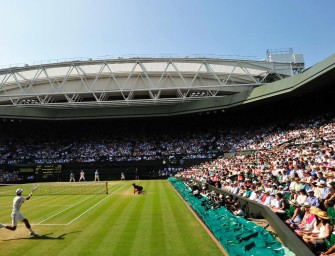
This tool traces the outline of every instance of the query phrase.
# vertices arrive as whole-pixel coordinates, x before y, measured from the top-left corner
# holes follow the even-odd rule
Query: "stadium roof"
[[[139,58],[94,60],[76,61],[10,68],[0,70],[0,117],[5,118],[48,119],[53,120],[106,118],[125,117],[160,116],[175,115],[217,109],[225,109],[292,91],[330,70],[334,69],[334,55],[324,61],[303,72],[303,63],[295,63],[270,61],[232,60],[213,58]]]
[[[262,85],[271,78],[277,80],[293,75],[292,65],[287,63],[280,63],[264,61],[251,61],[198,58],[132,58],[128,59],[120,59],[93,61],[78,61],[7,69],[0,71],[0,104],[18,106],[34,104],[34,107],[51,108],[91,107],[104,106],[118,106],[162,104],[171,104],[211,97],[219,97],[248,90],[252,87]]]

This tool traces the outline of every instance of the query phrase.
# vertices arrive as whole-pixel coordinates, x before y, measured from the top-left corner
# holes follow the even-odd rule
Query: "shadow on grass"
[[[21,240],[61,240],[65,239],[65,236],[74,233],[78,233],[83,231],[75,231],[73,232],[65,233],[56,237],[57,236],[50,236],[54,233],[45,234],[36,236],[26,237],[17,238],[9,239],[4,239],[3,241]]]

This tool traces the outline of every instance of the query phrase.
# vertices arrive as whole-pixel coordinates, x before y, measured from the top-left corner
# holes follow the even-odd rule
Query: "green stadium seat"
[[[285,193],[285,197],[286,199],[290,199],[291,195],[291,193]]]
[[[325,239],[325,243],[328,249],[331,247],[335,244],[335,234],[332,233],[329,239]]]
[[[333,225],[335,224],[335,211],[334,207],[329,207],[327,210],[327,214],[329,218],[330,224]]]
[[[286,211],[288,218],[291,218],[294,214],[295,209],[293,205],[290,205],[289,209],[286,210]]]

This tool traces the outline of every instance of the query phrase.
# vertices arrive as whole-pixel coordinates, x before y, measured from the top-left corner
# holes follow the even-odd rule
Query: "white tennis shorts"
[[[20,213],[22,212],[17,212],[19,213],[12,213],[12,226],[17,226],[17,224],[20,220],[21,223],[25,218],[23,214]]]

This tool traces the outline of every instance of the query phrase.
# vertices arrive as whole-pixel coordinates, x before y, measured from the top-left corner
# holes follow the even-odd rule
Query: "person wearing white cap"
[[[307,202],[312,206],[319,207],[320,205],[319,199],[314,195],[314,190],[310,189],[312,190],[308,190],[307,192],[308,196],[307,195],[306,202]]]
[[[318,183],[320,183],[319,190],[321,193],[321,200],[327,199],[326,198],[328,194],[330,189],[327,185],[325,181],[322,180]]]
[[[26,227],[29,231],[29,235],[35,236],[39,235],[33,231],[29,222],[25,217],[20,211],[20,209],[22,205],[25,201],[30,199],[32,197],[32,193],[30,193],[28,197],[23,197],[22,195],[23,189],[20,188],[16,190],[16,195],[14,199],[13,200],[13,208],[11,218],[12,216],[12,225],[5,225],[0,223],[0,228],[4,227],[9,230],[14,231],[16,230],[18,221],[20,221],[24,223]]]

